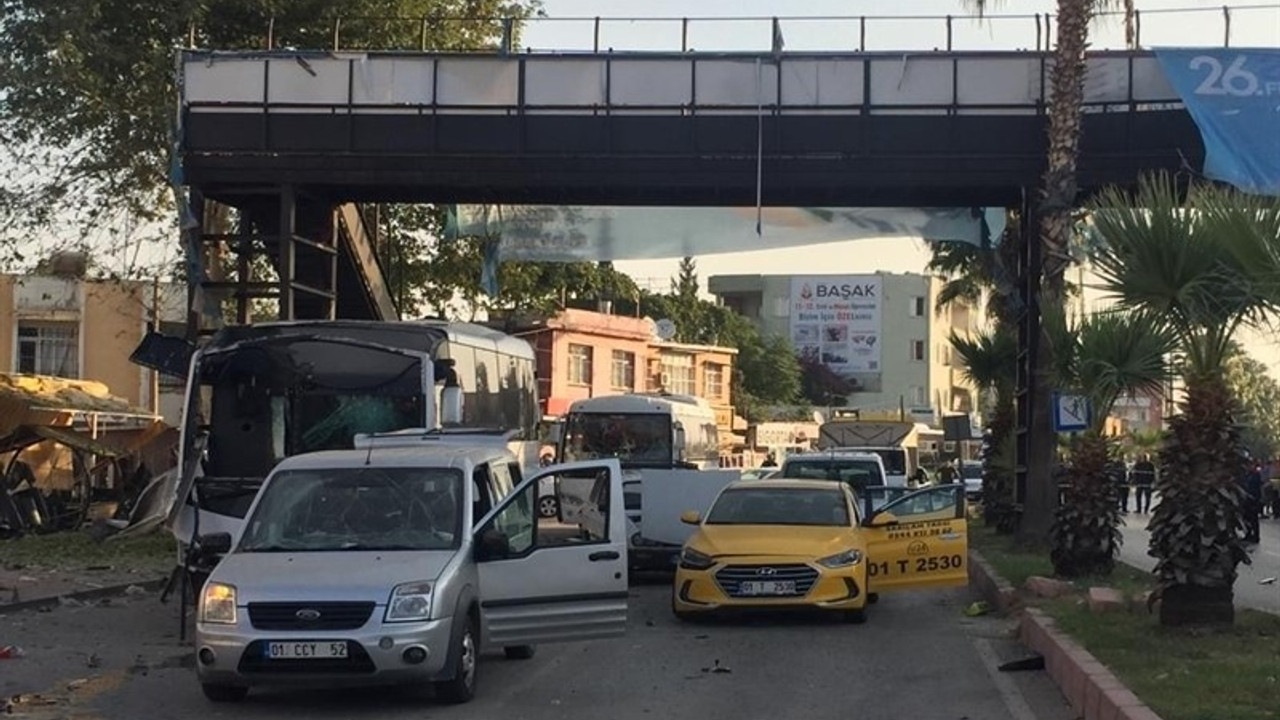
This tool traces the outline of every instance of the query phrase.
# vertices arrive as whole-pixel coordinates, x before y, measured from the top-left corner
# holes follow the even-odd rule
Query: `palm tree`
[[[952,334],[950,341],[964,369],[963,374],[978,390],[991,396],[989,419],[986,424],[987,442],[983,458],[983,515],[985,523],[996,526],[1001,532],[1012,532],[1015,523],[1013,483],[1013,448],[1010,442],[1014,428],[1014,377],[1017,359],[1017,338],[1004,326],[998,325],[994,330],[969,338]]]
[[[1057,575],[1065,577],[1110,574],[1121,541],[1116,487],[1108,472],[1117,452],[1114,440],[1103,433],[1106,421],[1119,397],[1135,393],[1162,389],[1167,377],[1165,358],[1174,347],[1175,338],[1158,318],[1147,312],[1120,311],[1085,316],[1070,328],[1061,313],[1046,322],[1046,332],[1053,345],[1058,385],[1089,397],[1093,408],[1092,426],[1072,440],[1062,504],[1057,508],[1050,533],[1052,561]]]
[[[1093,249],[1093,264],[1102,286],[1124,307],[1147,310],[1163,318],[1178,339],[1185,388],[1181,414],[1173,418],[1159,461],[1161,471],[1155,488],[1161,497],[1150,524],[1150,553],[1157,558],[1161,622],[1166,625],[1233,621],[1233,587],[1239,563],[1249,561],[1242,545],[1239,479],[1244,471],[1239,431],[1234,422],[1235,403],[1223,375],[1237,329],[1263,320],[1280,304],[1280,198],[1255,198],[1212,185],[1194,185],[1184,193],[1168,174],[1143,178],[1133,193],[1110,188],[1093,203],[1093,219],[1099,241]]]
[[[1124,4],[1124,0],[1057,0],[1056,35],[1050,79],[1051,90],[1048,104],[1047,161],[1041,184],[1039,202],[1035,212],[1038,219],[1042,262],[1039,307],[1043,309],[1062,308],[1065,300],[1065,271],[1071,261],[1070,248],[1078,193],[1077,166],[1081,137],[1086,59],[1090,26],[1097,13]],[[1051,475],[1052,458],[1051,421],[1048,402],[1040,401],[1033,406],[1028,425],[1032,439],[1027,488],[1020,530],[1025,537],[1034,540],[1046,535],[1052,520],[1057,494]],[[1051,391],[1053,359],[1047,347],[1035,354],[1036,362],[1032,379],[1034,398],[1047,400]],[[961,0],[981,17],[997,0]]]

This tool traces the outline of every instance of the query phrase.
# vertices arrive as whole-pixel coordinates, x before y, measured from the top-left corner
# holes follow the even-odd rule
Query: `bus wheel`
[[[540,498],[538,502],[538,512],[540,517],[547,518],[556,517],[559,512],[559,502],[554,496],[548,495]]]

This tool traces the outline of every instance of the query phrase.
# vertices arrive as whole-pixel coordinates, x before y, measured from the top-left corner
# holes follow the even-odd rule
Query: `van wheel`
[[[549,518],[556,517],[559,513],[559,504],[557,498],[551,495],[540,497],[538,503],[538,513],[541,518]]]
[[[202,686],[203,693],[208,700],[217,703],[231,703],[243,701],[248,696],[249,688],[244,686],[224,685],[204,683]]]
[[[533,658],[536,652],[536,646],[530,645],[519,645],[517,646],[508,646],[504,647],[504,653],[506,658],[510,660],[527,660]]]
[[[468,616],[464,628],[458,635],[451,650],[451,663],[454,676],[450,680],[435,682],[433,686],[438,699],[449,704],[460,704],[468,702],[475,697],[478,657],[478,645],[476,637],[476,625],[474,616]]]

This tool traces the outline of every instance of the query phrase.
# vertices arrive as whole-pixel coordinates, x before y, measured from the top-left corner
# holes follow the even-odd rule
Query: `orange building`
[[[507,331],[524,338],[535,347],[540,399],[544,416],[557,417],[563,415],[573,401],[598,396],[634,392],[665,392],[698,396],[708,401],[716,409],[718,425],[726,438],[735,429],[730,382],[737,349],[666,342],[656,338],[651,320],[567,308],[553,318],[507,327]]]

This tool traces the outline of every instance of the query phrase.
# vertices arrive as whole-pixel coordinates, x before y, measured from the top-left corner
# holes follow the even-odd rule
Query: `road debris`
[[[721,665],[719,659],[715,659],[712,667],[705,667],[701,669],[703,673],[723,674],[727,674],[733,671],[729,668]]]
[[[19,647],[15,645],[8,645],[0,649],[0,659],[16,659],[24,657],[25,655],[24,651]]]

